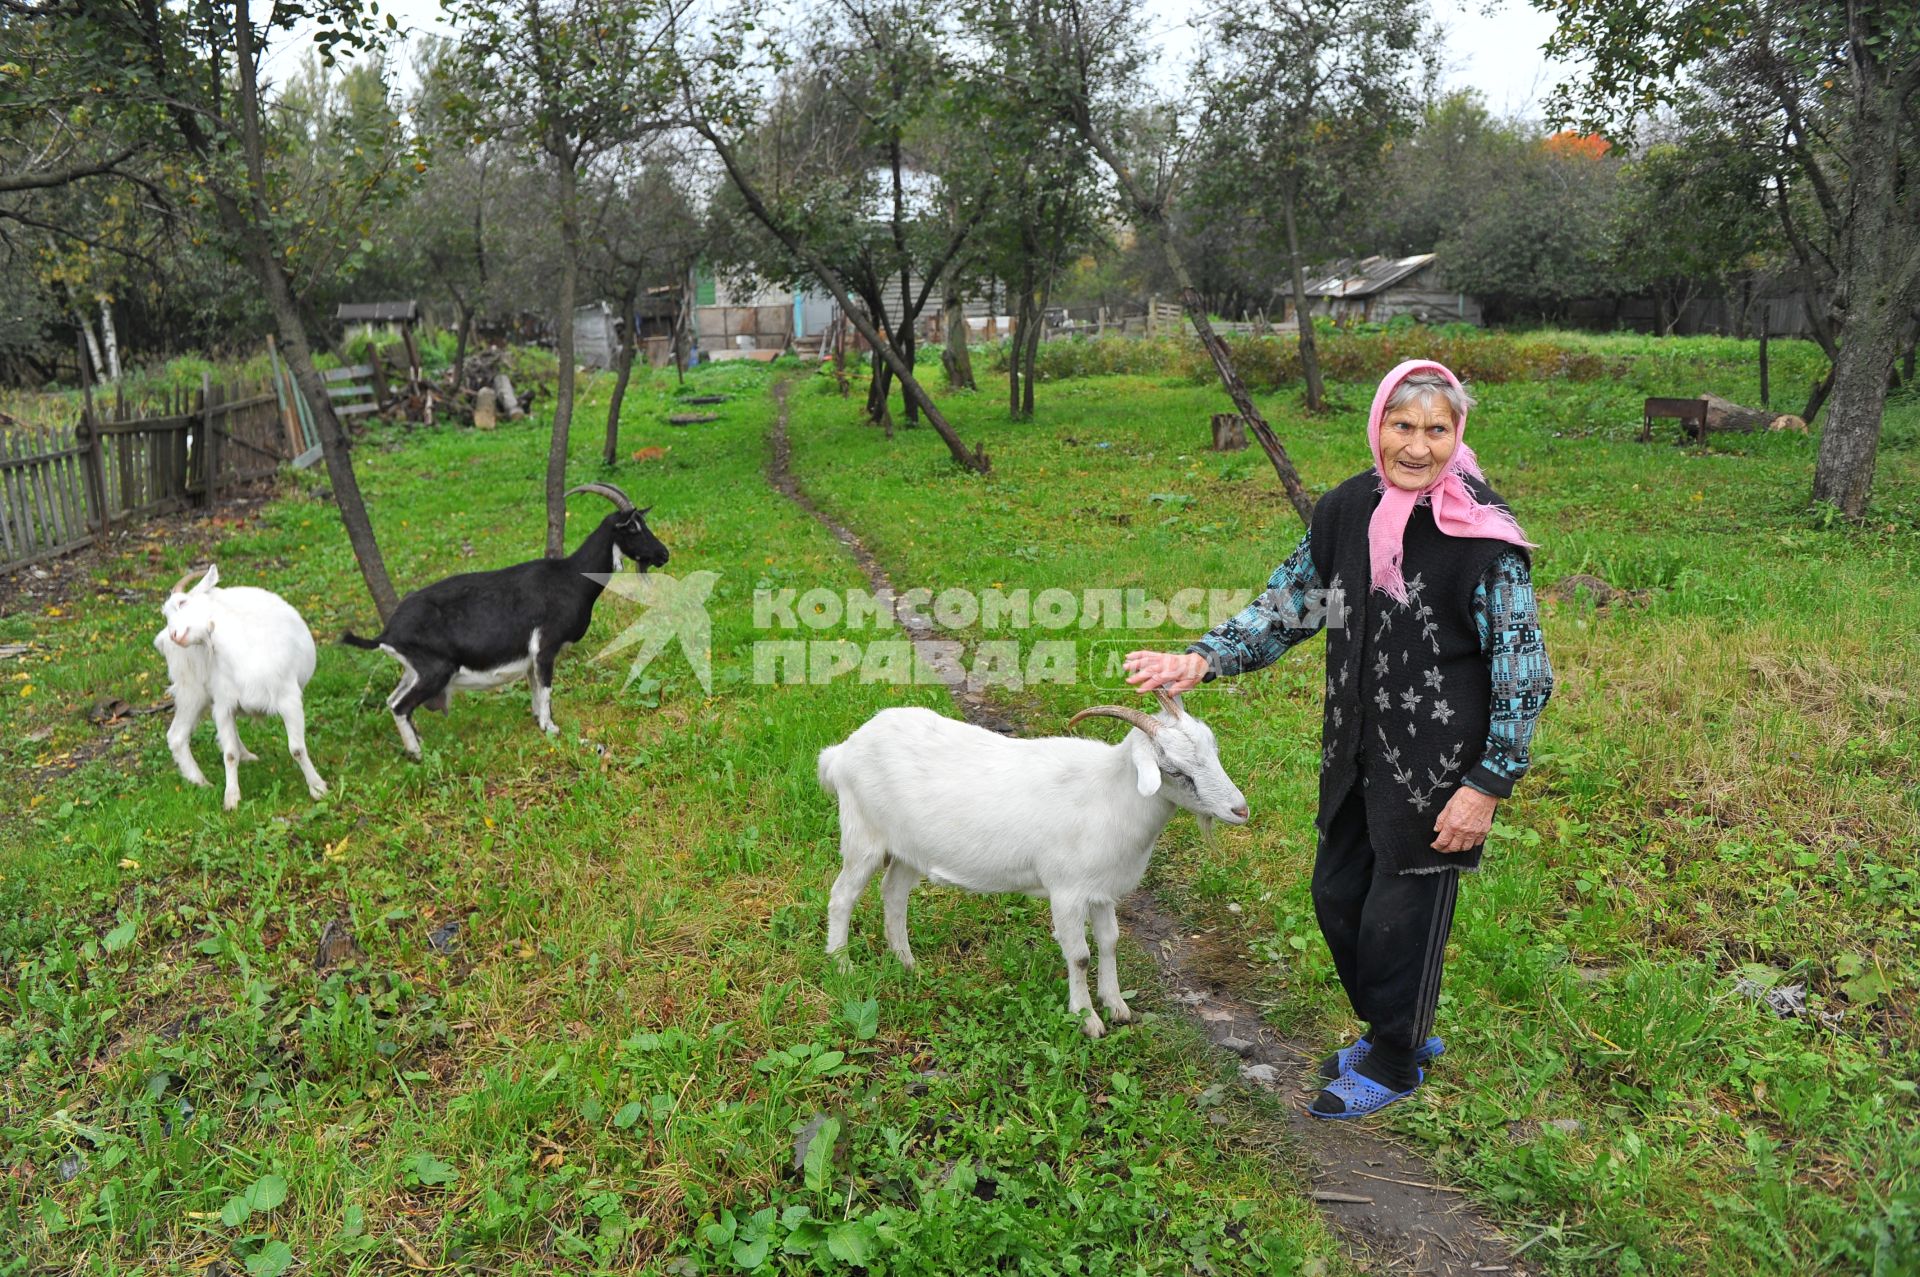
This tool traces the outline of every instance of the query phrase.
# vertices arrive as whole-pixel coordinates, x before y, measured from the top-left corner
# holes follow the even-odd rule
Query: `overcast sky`
[[[1558,83],[1565,70],[1542,55],[1541,46],[1553,28],[1552,20],[1521,0],[1433,0],[1434,17],[1446,29],[1444,82],[1448,88],[1470,87],[1479,91],[1497,115],[1536,115],[1549,91]],[[1162,73],[1171,80],[1191,57],[1196,38],[1191,16],[1205,13],[1206,5],[1188,0],[1145,0],[1144,7],[1152,17],[1149,29],[1161,43]],[[409,31],[449,33],[438,0],[382,0],[382,12],[392,12]],[[270,76],[285,79],[308,45],[291,42],[279,46],[268,63]],[[410,82],[410,59],[400,52],[395,65],[403,80]]]

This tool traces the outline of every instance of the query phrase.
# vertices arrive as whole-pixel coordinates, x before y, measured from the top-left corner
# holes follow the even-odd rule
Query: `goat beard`
[[[1196,814],[1200,830],[1203,847],[1210,852],[1214,849],[1213,827],[1214,819],[1206,815]]]

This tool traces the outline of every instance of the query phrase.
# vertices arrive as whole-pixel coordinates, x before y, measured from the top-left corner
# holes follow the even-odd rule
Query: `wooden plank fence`
[[[114,524],[147,518],[187,507],[214,505],[222,489],[272,475],[290,454],[275,392],[266,386],[224,387],[204,382],[200,392],[178,390],[132,406],[117,396],[111,407],[96,407],[72,428],[15,428],[0,433],[0,571],[11,570],[85,546]]]
[[[71,429],[17,428],[0,434],[0,568],[10,569],[86,545],[93,539],[90,505],[85,467],[89,451]]]

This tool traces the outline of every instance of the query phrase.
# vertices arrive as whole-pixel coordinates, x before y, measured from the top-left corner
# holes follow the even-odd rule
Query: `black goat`
[[[540,559],[493,571],[455,575],[410,593],[400,603],[380,635],[370,640],[346,631],[341,641],[359,648],[384,651],[400,662],[404,674],[388,701],[405,750],[418,759],[421,747],[410,717],[419,706],[446,711],[453,691],[495,688],[525,677],[531,684],[533,714],[542,731],[558,733],[549,711],[553,668],[560,652],[586,634],[605,579],[625,556],[641,572],[667,564],[669,552],[645,524],[645,513],[613,484],[588,483],[569,490],[568,495],[587,491],[610,499],[616,506],[566,559]]]

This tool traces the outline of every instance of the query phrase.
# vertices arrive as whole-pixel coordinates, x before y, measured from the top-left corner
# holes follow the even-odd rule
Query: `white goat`
[[[1117,745],[1065,737],[1017,740],[919,708],[882,709],[843,742],[820,752],[819,783],[839,798],[843,866],[831,889],[827,953],[844,951],[852,909],[875,871],[885,866],[882,889],[887,942],[904,965],[914,965],[905,925],[909,892],[922,879],[975,892],[1018,892],[1050,900],[1055,937],[1067,962],[1070,1012],[1083,1015],[1082,1030],[1092,1038],[1106,1032],[1088,994],[1086,925],[1090,914],[1099,949],[1098,992],[1114,1023],[1132,1019],[1116,976],[1117,901],[1137,888],[1147,869],[1153,844],[1178,807],[1235,825],[1249,819],[1244,796],[1222,768],[1212,730],[1184,711],[1178,698],[1160,694],[1160,714],[1109,704],[1081,710],[1067,727],[1091,716],[1116,716],[1134,727]]]
[[[190,592],[191,571],[178,582],[161,609],[168,621],[153,641],[166,660],[176,709],[166,739],[183,777],[198,787],[209,784],[192,756],[188,741],[202,717],[211,709],[225,765],[225,809],[233,810],[239,803],[238,764],[257,758],[239,741],[236,714],[275,714],[283,720],[291,753],[315,799],[325,795],[328,788],[306,753],[303,690],[315,670],[316,650],[309,628],[296,610],[276,594],[253,587],[218,588],[218,568],[211,565]]]

